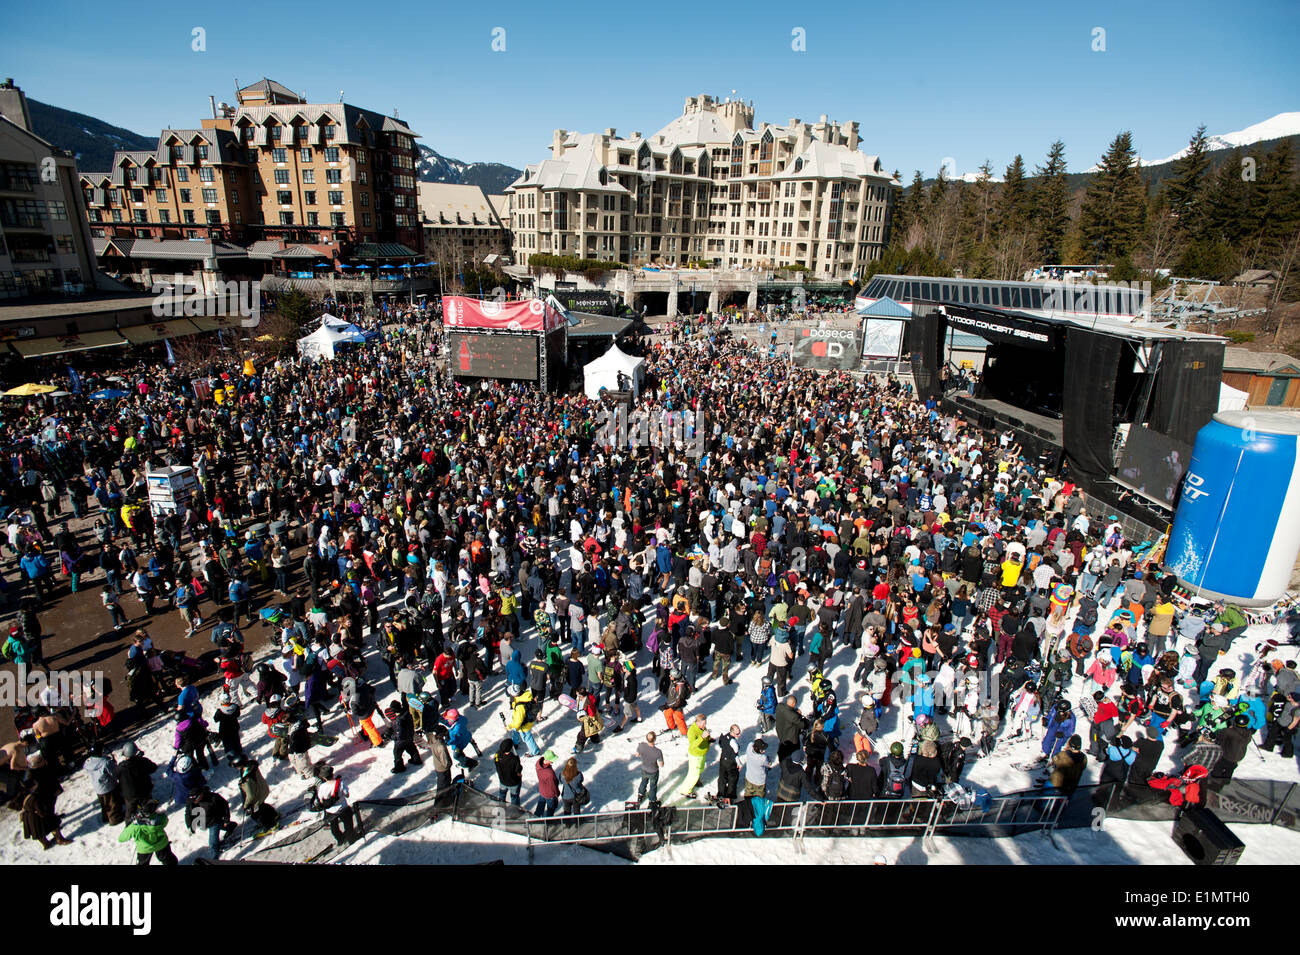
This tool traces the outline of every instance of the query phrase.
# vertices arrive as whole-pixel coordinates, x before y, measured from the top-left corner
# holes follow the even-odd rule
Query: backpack
[[[845,793],[845,780],[842,772],[831,770],[829,776],[824,785],[823,789],[826,799],[831,800],[835,800],[842,799]]]
[[[934,550],[927,550],[922,557],[922,567],[927,571],[933,572],[936,568],[937,564],[937,558]]]
[[[1092,627],[1096,625],[1098,618],[1098,608],[1096,600],[1091,597],[1086,597],[1081,600],[1078,615],[1078,622],[1088,627]]]
[[[892,760],[885,778],[885,794],[903,796],[907,790],[907,777],[906,764]]]
[[[523,703],[524,711],[524,723],[535,722],[540,715],[542,704],[540,700],[534,698]]]
[[[318,659],[314,650],[308,648],[304,652],[300,666],[299,671],[302,676],[308,676],[316,671],[318,664]]]

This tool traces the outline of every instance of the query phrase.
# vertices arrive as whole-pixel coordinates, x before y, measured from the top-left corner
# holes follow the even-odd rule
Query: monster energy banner
[[[858,366],[861,355],[861,345],[858,328],[824,328],[802,327],[796,333],[792,358],[796,366],[821,370],[851,370]]]
[[[612,315],[616,314],[616,300],[614,294],[597,291],[574,291],[562,290],[557,287],[556,292],[556,298],[570,311],[575,311],[593,314]]]

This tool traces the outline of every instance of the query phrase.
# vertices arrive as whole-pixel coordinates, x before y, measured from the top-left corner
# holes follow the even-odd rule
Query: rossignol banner
[[[817,328],[805,327],[798,330],[794,343],[793,361],[796,366],[824,370],[846,370],[856,368],[861,358],[861,346],[857,328]]]
[[[562,325],[564,320],[560,313],[540,299],[510,302],[499,302],[475,299],[461,296],[444,296],[443,301],[443,326],[467,329],[489,329],[519,331],[549,331]]]

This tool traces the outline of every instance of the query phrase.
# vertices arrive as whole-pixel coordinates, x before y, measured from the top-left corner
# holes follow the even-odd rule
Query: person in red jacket
[[[1120,715],[1118,707],[1104,692],[1099,690],[1093,695],[1098,704],[1091,718],[1090,743],[1090,751],[1094,759],[1101,759],[1115,732],[1116,723]]]
[[[556,757],[554,751],[548,750],[543,756],[538,759],[536,769],[538,781],[539,802],[535,811],[535,817],[549,817],[554,815],[558,805],[559,791],[558,779],[553,768],[553,761]]]

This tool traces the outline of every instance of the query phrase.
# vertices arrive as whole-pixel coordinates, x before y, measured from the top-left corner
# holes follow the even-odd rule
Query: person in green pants
[[[713,739],[706,726],[706,717],[700,713],[695,719],[687,734],[688,746],[688,773],[679,793],[684,797],[693,798],[703,773],[709,748]]]

